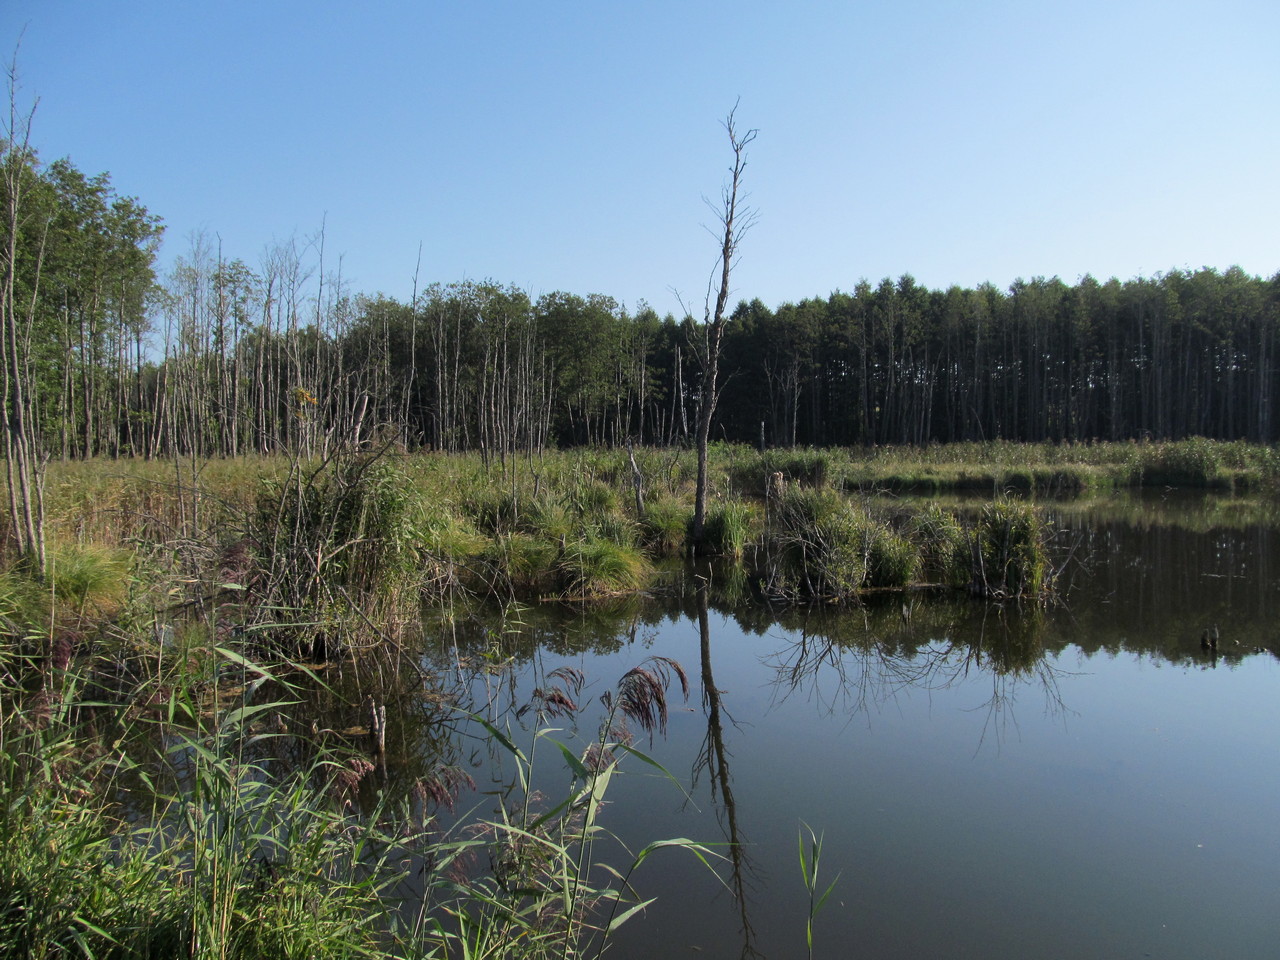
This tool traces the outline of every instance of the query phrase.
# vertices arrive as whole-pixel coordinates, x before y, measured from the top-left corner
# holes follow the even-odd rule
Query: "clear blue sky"
[[[45,160],[67,155],[86,173],[109,171],[118,190],[136,196],[169,225],[163,258],[180,255],[194,230],[220,236],[224,253],[254,264],[272,241],[326,230],[326,268],[338,263],[354,290],[408,298],[420,246],[422,282],[489,278],[540,292],[602,293],[679,312],[672,288],[700,310],[716,247],[704,198],[718,198],[730,159],[721,119],[739,97],[738,122],[758,129],[745,180],[759,221],[744,240],[733,294],[773,305],[909,272],[927,286],[1009,284],[1017,277],[1134,276],[1205,265],[1269,276],[1280,270],[1280,4],[1273,0],[1024,0],[815,2],[391,2],[2,0],[0,34],[6,57],[18,40],[22,98],[39,97],[33,137]]]

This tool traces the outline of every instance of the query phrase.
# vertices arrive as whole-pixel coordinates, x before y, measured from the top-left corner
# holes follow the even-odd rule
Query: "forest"
[[[324,233],[272,243],[253,263],[224,251],[216,237],[196,234],[163,273],[157,268],[163,223],[135,198],[119,195],[106,174],[87,176],[66,159],[43,164],[31,149],[5,155],[4,291],[6,395],[11,421],[18,405],[39,448],[56,458],[319,452],[340,441],[394,440],[407,449],[474,450],[490,455],[590,444],[681,445],[691,441],[704,367],[707,327],[691,316],[659,315],[644,302],[629,307],[605,294],[533,293],[497,282],[422,283],[407,300],[355,292],[327,253]],[[1203,437],[1272,443],[1280,437],[1280,420],[1271,413],[1279,374],[1280,280],[1207,267],[1129,279],[1018,279],[1008,287],[927,289],[907,274],[771,308],[757,299],[739,301],[724,326],[714,438],[763,446],[892,445],[1002,440],[1037,442]]]

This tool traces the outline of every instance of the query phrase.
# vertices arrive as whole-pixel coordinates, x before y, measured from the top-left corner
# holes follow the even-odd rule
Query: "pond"
[[[1280,895],[1280,822],[1273,805],[1280,792],[1280,633],[1280,529],[1272,506],[1199,499],[1143,498],[1048,506],[1058,532],[1062,603],[1040,612],[922,591],[888,596],[854,609],[765,607],[744,597],[743,583],[724,570],[680,568],[656,594],[611,608],[530,607],[502,626],[477,614],[454,621],[433,661],[443,671],[469,662],[471,693],[494,710],[525,703],[556,667],[573,666],[588,678],[577,703],[591,704],[627,670],[656,655],[682,663],[691,687],[687,704],[673,687],[666,735],[639,734],[635,744],[672,774],[671,780],[629,756],[601,822],[633,850],[659,838],[685,837],[720,845],[719,877],[677,849],[646,861],[634,879],[639,893],[657,902],[619,930],[610,957],[804,956],[808,900],[796,844],[806,825],[822,837],[819,890],[836,883],[813,928],[815,956],[911,957],[1257,957],[1274,955]],[[411,779],[425,749],[439,750],[438,733],[412,729],[412,709],[391,733],[392,781]],[[478,783],[460,802],[487,816],[486,794],[510,774],[476,741],[453,747]],[[588,707],[562,739],[590,740],[601,712]],[[550,792],[568,779],[562,761],[547,754],[539,772]],[[1203,650],[1202,635],[1217,628],[1218,651]]]

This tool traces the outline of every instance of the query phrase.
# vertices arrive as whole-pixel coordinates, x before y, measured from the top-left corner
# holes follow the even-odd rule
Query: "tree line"
[[[106,175],[86,176],[65,159],[46,164],[8,141],[5,156],[5,403],[10,425],[21,419],[33,450],[46,457],[320,453],[342,440],[394,439],[409,448],[478,450],[500,457],[552,445],[692,443],[707,366],[707,324],[638,306],[631,311],[607,295],[555,292],[537,296],[505,284],[469,281],[426,285],[407,300],[358,294],[325,257],[324,233],[273,244],[254,263],[225,254],[215,237],[196,236],[162,276],[156,269],[162,223],[134,198],[118,196]],[[1279,378],[1280,280],[1205,268],[1129,280],[1021,279],[1009,287],[926,289],[907,276],[770,308],[758,300],[740,302],[723,324],[712,439],[778,445],[903,444],[992,439],[1043,441],[1201,436],[1274,442],[1280,423],[1272,410]]]

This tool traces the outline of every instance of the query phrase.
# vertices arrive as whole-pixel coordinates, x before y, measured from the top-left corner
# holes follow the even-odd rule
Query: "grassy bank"
[[[688,551],[695,465],[689,450],[638,449],[639,489],[626,451],[591,449],[488,462],[478,455],[366,453],[323,462],[250,459],[175,464],[122,461],[52,464],[47,483],[51,566],[43,583],[11,566],[0,572],[0,631],[29,648],[42,636],[45,656],[59,637],[74,645],[105,630],[125,636],[171,631],[182,642],[222,641],[234,630],[249,642],[250,656],[327,659],[355,650],[396,650],[414,642],[423,602],[455,602],[469,598],[590,600],[625,594],[652,584],[656,565]],[[706,551],[740,566],[744,584],[762,600],[853,600],[867,591],[930,583],[994,599],[1043,597],[1052,584],[1044,551],[1047,532],[1022,493],[1080,494],[1153,485],[1198,489],[1269,490],[1276,484],[1276,451],[1269,447],[1190,440],[1177,443],[1074,446],[987,444],[920,449],[767,451],[722,446],[713,449]],[[906,505],[872,495],[921,490],[990,493],[998,506],[986,512]]]

